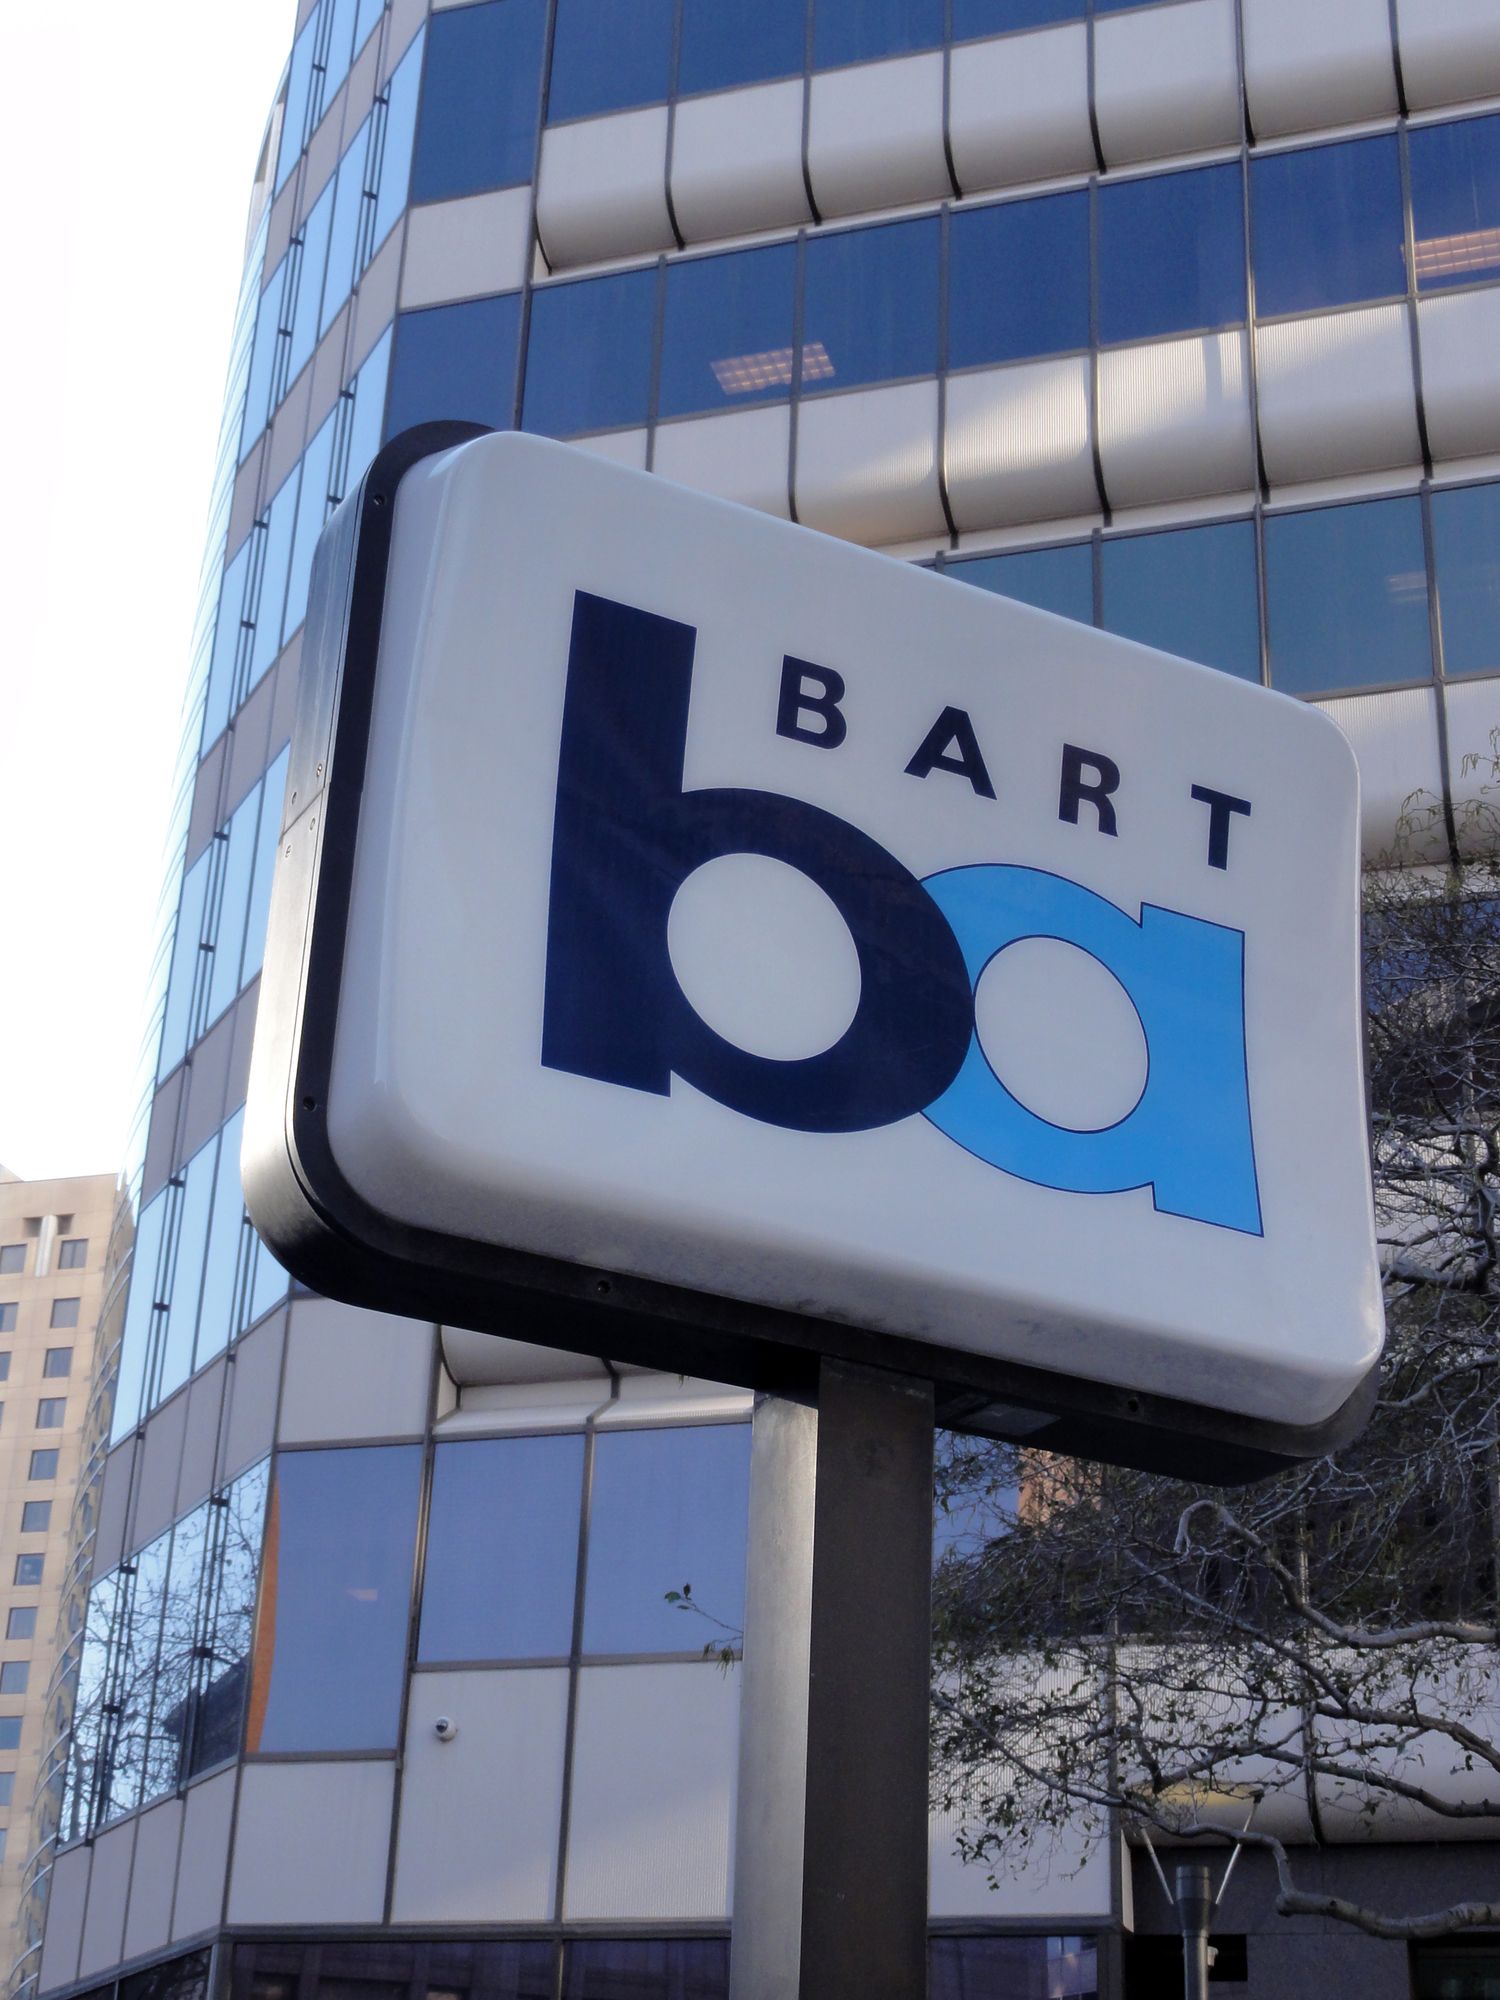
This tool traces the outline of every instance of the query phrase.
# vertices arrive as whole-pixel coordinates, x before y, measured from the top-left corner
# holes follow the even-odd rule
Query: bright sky
[[[0,875],[5,885],[0,970],[0,1162],[25,1178],[116,1170],[123,1157],[188,649],[250,185],[269,107],[292,36],[294,0],[82,0],[10,11],[5,53],[11,83],[0,133],[7,280],[0,326],[6,457],[0,504]]]

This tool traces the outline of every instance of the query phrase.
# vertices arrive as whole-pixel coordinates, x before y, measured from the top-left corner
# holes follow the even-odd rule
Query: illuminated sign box
[[[1236,1476],[1323,1448],[1355,1424],[1382,1337],[1360,1058],[1356,765],[1331,720],[1283,696],[543,440],[432,427],[390,445],[327,530],[318,557],[247,1122],[245,1181],[255,1223],[296,1274],[334,1296],[571,1348],[800,1394],[826,1351],[934,1379],[940,1420],[1090,1454]]]

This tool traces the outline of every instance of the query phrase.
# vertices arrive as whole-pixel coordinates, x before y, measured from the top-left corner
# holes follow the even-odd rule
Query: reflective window
[[[727,2000],[729,1989],[729,1945],[727,1939],[617,1940],[594,1938],[572,1942],[564,1953],[563,2000],[647,2000],[647,1996],[672,1996],[672,2000]]]
[[[353,411],[341,480],[341,495],[351,492],[364,474],[380,446],[383,430],[393,331],[389,327],[362,365],[356,377],[344,392],[353,396]]]
[[[26,1260],[26,1245],[22,1243],[0,1246],[0,1275],[15,1275],[24,1273]]]
[[[1446,674],[1500,673],[1500,484],[1435,492],[1432,497],[1433,544]]]
[[[22,1508],[21,1533],[45,1533],[50,1529],[51,1500],[24,1501]]]
[[[1257,313],[1262,316],[1302,312],[1406,293],[1403,217],[1397,142],[1393,135],[1259,157],[1252,162],[1252,239]]]
[[[243,989],[259,972],[263,964],[273,872],[284,809],[289,750],[284,748],[273,762],[260,786],[260,802],[253,873],[245,920],[245,942],[239,982]]]
[[[373,116],[367,117],[342,157],[336,177],[319,332],[325,332],[344,303],[362,266],[367,211],[373,219],[374,198],[368,193]]]
[[[124,1581],[116,1607],[106,1699],[109,1741],[101,1762],[96,1817],[98,1824],[135,1810],[141,1804],[149,1751],[153,1696],[169,1577],[171,1534],[168,1530],[123,1566]]]
[[[389,437],[415,424],[445,419],[459,419],[505,429],[511,426],[514,399],[520,296],[512,294],[404,313],[397,319],[386,428]]]
[[[685,94],[800,74],[804,67],[806,43],[806,0],[682,0],[677,89]]]
[[[1090,336],[1088,195],[1082,191],[955,212],[950,223],[948,364],[954,368],[1017,360],[1088,348]]]
[[[656,270],[649,269],[538,290],[532,296],[522,423],[527,430],[560,437],[645,422],[649,414]]]
[[[1093,609],[1092,551],[1088,543],[977,558],[944,566],[943,574],[1085,624],[1092,623]]]
[[[794,244],[784,244],[722,256],[696,259],[670,266],[666,272],[658,414],[667,417],[786,398],[792,381],[794,291],[797,253]]]
[[[15,1606],[8,1611],[5,1637],[12,1640],[30,1640],[36,1635],[37,1606]]]
[[[1272,684],[1288,692],[1307,693],[1426,677],[1432,672],[1420,505],[1415,497],[1361,503],[1267,518],[1265,528],[1268,635]]]
[[[955,41],[1083,19],[1086,12],[1086,0],[952,0],[952,31]]]
[[[20,1742],[21,1720],[20,1716],[2,1716],[0,1720],[0,1750],[18,1750]]]
[[[131,1277],[117,1370],[111,1442],[117,1443],[139,1420],[146,1370],[150,1355],[168,1210],[169,1190],[163,1190],[140,1210],[131,1260]]]
[[[237,1480],[213,1511],[210,1579],[204,1594],[205,1659],[195,1695],[195,1708],[187,1740],[186,1775],[191,1776],[238,1753],[246,1691],[269,1467],[264,1461]]]
[[[750,1432],[747,1425],[604,1432],[595,1441],[584,1621],[584,1649],[593,1654],[699,1652],[706,1643],[736,1640],[742,1628]],[[689,1594],[692,1609],[666,1601],[672,1591]]]
[[[283,322],[282,306],[287,294],[292,261],[289,255],[282,258],[268,280],[257,307],[251,363],[240,443],[241,458],[247,453],[264,427],[271,407],[281,357],[289,337],[280,332]]]
[[[23,1695],[27,1692],[29,1680],[29,1661],[6,1661],[0,1664],[0,1695]]]
[[[584,1448],[581,1435],[451,1442],[438,1446],[435,1456],[425,1563],[419,1652],[423,1661],[566,1657],[571,1649]]]
[[[14,1571],[14,1583],[18,1586],[27,1587],[40,1585],[43,1578],[44,1555],[38,1554],[23,1554],[17,1556]]]
[[[224,1950],[231,1967],[226,2000],[363,2000],[488,2000],[555,2000],[557,1945],[544,1939],[494,1939],[478,1942],[446,1935],[429,1941],[404,1939],[387,1932],[377,1940],[343,1937],[306,1943],[281,1937],[238,1941]],[[669,1989],[637,1987],[630,2000],[652,2000]],[[675,2000],[699,2000],[689,1989],[672,1989]],[[202,2000],[202,1996],[173,1995],[149,2000]],[[121,1989],[120,2000],[135,2000]]]
[[[77,1328],[79,1322],[80,1299],[75,1297],[55,1298],[50,1306],[49,1327],[57,1329]]]
[[[162,1402],[187,1380],[192,1371],[194,1340],[213,1198],[218,1135],[198,1150],[174,1178],[174,1237],[169,1251],[170,1269],[158,1299],[164,1310],[159,1319],[155,1379],[150,1385],[149,1403]]]
[[[203,745],[211,744],[227,723],[233,705],[240,662],[249,641],[243,625],[255,536],[248,536],[226,568],[220,592],[205,704]]]
[[[814,67],[824,68],[874,59],[937,46],[944,40],[944,0],[814,0]]]
[[[378,249],[406,206],[421,75],[424,33],[419,34],[391,77],[382,95],[384,127],[380,155],[380,180],[370,244],[370,256]]]
[[[1096,1945],[1092,1936],[1011,1936],[932,1937],[929,1946],[930,2000],[1009,2000],[1010,1995],[1048,1995],[1050,2000],[1096,2000],[1100,1987]]]
[[[609,7],[599,8],[593,0],[557,0],[548,104],[549,120],[562,121],[665,100],[669,89],[675,5],[673,0],[611,0]]]
[[[263,1630],[253,1669],[251,1751],[395,1748],[402,1690],[421,1463],[420,1447],[403,1445],[284,1453],[278,1459],[266,1541],[266,1588],[279,1606],[273,1629]]]
[[[411,197],[414,202],[428,202],[529,181],[533,172],[545,12],[542,0],[490,0],[436,14],[428,26],[429,44],[412,170]]]
[[[176,923],[163,1022],[158,1081],[164,1078],[181,1060],[196,1031],[197,999],[205,980],[208,961],[202,949],[204,916],[214,857],[212,843],[184,875]]]
[[[217,909],[213,926],[212,955],[208,999],[204,1017],[205,1026],[215,1020],[234,999],[240,988],[240,969],[246,915],[255,860],[261,790],[257,784],[215,836],[220,851]]]
[[[279,489],[255,527],[263,539],[249,666],[244,689],[236,691],[236,705],[245,698],[273,662],[281,646],[283,612],[297,502],[299,470],[295,468]]]
[[[306,448],[303,460],[296,525],[289,564],[285,623],[288,636],[305,619],[312,561],[319,536],[331,510],[332,457],[339,412],[337,405]]]
[[[38,1400],[35,1429],[62,1428],[65,1420],[66,1402],[65,1398],[45,1398]]]
[[[286,369],[287,383],[294,381],[310,357],[317,339],[335,198],[335,181],[330,180],[304,222],[300,234],[300,265],[297,281],[296,302],[291,321],[291,336]]]
[[[811,238],[806,245],[803,368],[803,392],[930,374],[936,370],[939,233],[936,217]]]
[[[275,182],[277,192],[286,180],[301,151],[306,125],[319,19],[316,10],[296,38],[291,59]]]
[[[1241,521],[1104,541],[1100,551],[1103,626],[1120,635],[1254,681],[1260,678],[1260,627],[1254,526],[1250,521]]]
[[[1242,187],[1238,165],[1225,165],[1099,186],[1098,191],[1099,338],[1107,344],[1234,324],[1245,320],[1246,304]]]
[[[28,1478],[34,1481],[46,1481],[55,1479],[58,1470],[59,1452],[57,1448],[44,1448],[31,1451]]]
[[[72,1347],[53,1347],[46,1350],[44,1356],[43,1376],[49,1378],[65,1378],[71,1375],[73,1351]]]
[[[141,1804],[147,1804],[176,1787],[182,1771],[184,1739],[190,1724],[202,1644],[202,1587],[212,1508],[207,1501],[178,1523],[172,1535],[156,1663],[156,1683],[143,1767]]]
[[[1416,283],[1422,291],[1500,279],[1500,115],[1411,130],[1409,134]]]

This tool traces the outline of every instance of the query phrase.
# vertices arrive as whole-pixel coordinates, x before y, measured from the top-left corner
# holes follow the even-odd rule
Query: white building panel
[[[943,135],[943,56],[936,52],[818,74],[811,80],[807,156],[814,198],[823,217],[857,214],[945,196],[951,192]]]
[[[1095,111],[1104,158],[1110,167],[1239,143],[1242,117],[1233,0],[1187,0],[1185,4],[1103,16],[1095,24]]]
[[[1090,171],[1096,164],[1089,118],[1087,35],[1082,23],[954,47],[950,60],[949,136],[956,177],[965,194]]]
[[[412,1678],[392,1915],[396,1922],[475,1922],[544,1921],[552,1915],[561,1811],[568,1689],[566,1668],[419,1674]],[[435,1731],[440,1717],[456,1724],[457,1736],[444,1742]]]
[[[227,1481],[268,1453],[273,1442],[286,1315],[280,1312],[241,1341],[235,1349],[229,1387],[224,1450],[219,1479]]]
[[[428,1323],[360,1309],[319,1298],[298,1298],[290,1312],[278,1435],[280,1444],[422,1436],[432,1391],[433,1327]]]
[[[643,428],[594,435],[577,440],[578,447],[600,457],[634,470],[646,470],[648,454],[648,432]]]
[[[1251,128],[1262,139],[1395,113],[1397,97],[1388,0],[1323,0],[1309,6],[1306,0],[1243,0],[1245,81]]]
[[[920,381],[895,387],[860,390],[804,402],[798,413],[795,493],[798,518],[806,526],[874,546],[943,533],[945,526],[938,481],[938,390],[936,381]]]
[[[227,1916],[231,1924],[378,1924],[382,1918],[395,1765],[393,1761],[349,1760],[333,1762],[251,1763],[243,1772],[237,1817]]]
[[[783,517],[788,515],[790,416],[787,406],[770,406],[675,422],[656,429],[653,470],[670,480]]]
[[[1427,109],[1500,94],[1500,43],[1493,0],[1396,0],[1399,45],[1406,100],[1412,110]]]
[[[1091,363],[1086,355],[1007,367],[949,378],[943,459],[950,505],[960,532],[1095,513],[1100,504],[1092,451]]]
[[[1407,849],[1406,859],[1440,859],[1447,846],[1440,810],[1442,793],[1435,692],[1432,688],[1409,688],[1329,699],[1319,704],[1341,728],[1355,750],[1360,772],[1364,856],[1367,862],[1377,862],[1390,855],[1394,829],[1404,821],[1422,828],[1424,836]]]
[[[184,1803],[184,1826],[178,1864],[172,1924],[173,1939],[191,1938],[217,1925],[221,1919],[228,1868],[229,1846],[234,1809],[237,1772],[228,1771],[188,1789]]]
[[[84,1978],[116,1963],[122,1956],[124,1923],[138,1822],[132,1819],[104,1833],[95,1839],[77,1976]]]
[[[1434,460],[1441,461],[1500,450],[1500,287],[1421,298],[1417,305],[1422,390],[1429,440]]]
[[[44,1943],[38,1985],[44,1991],[70,1984],[76,1979],[92,1852],[90,1846],[78,1846],[57,1857],[53,1864],[49,1884]]]
[[[537,229],[544,256],[554,270],[672,247],[674,241],[666,201],[667,108],[659,106],[547,128],[543,141],[537,187]]]
[[[1299,483],[1420,462],[1409,323],[1405,305],[1389,304],[1263,326],[1257,330],[1258,406],[1262,449],[1267,475],[1273,485]]]
[[[519,289],[529,271],[532,251],[531,190],[520,186],[413,208],[409,216],[401,286],[401,305],[404,310]]]
[[[173,1798],[143,1814],[138,1823],[135,1858],[124,1938],[124,1957],[131,1960],[162,1949],[170,1939],[172,1906],[183,1818],[183,1801]]]
[[[1253,426],[1250,413],[1248,337],[1241,329],[1104,351],[1099,358],[1099,446],[1105,489],[1113,507],[1130,507],[1250,489],[1256,480]]]
[[[935,1920],[972,1917],[995,1921],[1055,1922],[1059,1930],[1111,1922],[1111,1859],[1108,1839],[1089,1840],[1071,1827],[1038,1841],[1009,1868],[1002,1866],[997,1885],[990,1885],[988,1865],[964,1862],[955,1845],[963,1821],[960,1812],[939,1812],[932,1816],[929,1870],[929,1910]]]
[[[677,105],[672,137],[671,182],[673,209],[684,240],[693,243],[807,222],[811,219],[802,160],[804,81],[797,79],[681,100]]]
[[[584,1668],[579,1684],[564,1915],[571,1920],[711,1921],[728,1915],[739,1690],[738,1669],[727,1674],[708,1662]]]

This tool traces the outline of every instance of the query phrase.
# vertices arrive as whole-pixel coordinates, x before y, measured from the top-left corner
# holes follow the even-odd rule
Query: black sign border
[[[344,1178],[329,1143],[326,1114],[396,494],[403,478],[424,459],[490,433],[480,425],[436,422],[406,430],[384,447],[324,530],[314,560],[284,814],[257,1020],[244,1165],[245,1197],[256,1229],[299,1283],[339,1301],[814,1402],[822,1355],[934,1380],[939,1424],[1073,1456],[1225,1485],[1239,1484],[1324,1454],[1358,1434],[1375,1399],[1377,1368],[1328,1421],[1307,1427],[1280,1424],[803,1314],[766,1307],[410,1226],[369,1205]]]

